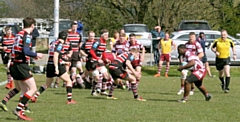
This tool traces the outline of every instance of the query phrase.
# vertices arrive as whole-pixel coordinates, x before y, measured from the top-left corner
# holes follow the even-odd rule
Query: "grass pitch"
[[[156,67],[145,67],[143,70],[143,76],[138,89],[139,95],[146,99],[146,102],[135,101],[131,91],[116,89],[113,95],[119,99],[117,100],[108,100],[103,96],[95,97],[90,95],[90,89],[73,89],[73,99],[79,103],[75,105],[66,105],[66,89],[61,87],[56,89],[50,88],[45,91],[38,99],[37,103],[30,103],[29,106],[34,113],[26,114],[37,122],[76,122],[80,121],[85,122],[236,122],[240,120],[240,113],[239,111],[240,107],[238,103],[240,103],[239,95],[240,87],[239,77],[237,76],[239,73],[239,68],[233,68],[230,87],[230,91],[228,94],[224,94],[220,86],[220,82],[217,77],[213,78],[206,76],[204,84],[213,97],[209,102],[206,102],[204,96],[196,88],[194,95],[189,97],[189,101],[186,103],[178,103],[177,100],[181,99],[183,95],[176,95],[180,87],[180,82],[179,73],[175,71],[176,67],[170,69],[169,78],[162,77],[158,78],[154,78],[153,76],[156,71]],[[9,112],[0,111],[0,122],[13,121],[18,121],[14,115],[10,112],[17,106],[18,100],[20,94],[19,94],[8,102],[8,106]],[[38,88],[45,83],[45,75],[35,75],[36,83],[37,81]],[[7,90],[1,85],[0,98],[2,99],[9,90]],[[5,81],[5,74],[0,74],[0,80]],[[213,74],[217,75],[217,73],[213,67]]]

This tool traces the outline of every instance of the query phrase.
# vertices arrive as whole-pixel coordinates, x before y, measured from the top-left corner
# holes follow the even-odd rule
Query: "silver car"
[[[211,43],[210,45],[212,45],[212,43],[214,40],[221,37],[221,33],[220,31],[206,30],[188,30],[190,31],[185,31],[173,32],[171,36],[170,36],[176,44],[176,45],[185,44],[189,39],[189,32],[195,32],[195,33],[198,38],[198,34],[203,31],[206,38],[206,45],[205,52],[207,56],[208,60],[211,64],[215,63],[215,60],[216,56],[212,51],[210,47],[208,47],[209,43]],[[240,45],[239,40],[229,35],[228,34],[228,38],[232,40],[234,40],[233,41],[235,45],[236,52],[240,52]],[[236,65],[238,64],[239,66],[240,62],[240,54],[237,53],[237,59],[234,61],[232,58],[232,48],[231,51],[231,60],[232,64]],[[175,51],[171,54],[171,58],[175,60],[176,58],[177,60],[178,55],[177,51]]]
[[[147,50],[149,51],[152,43],[152,36],[147,27],[145,24],[125,24],[123,27],[124,30],[127,36],[128,36],[132,33],[134,33],[135,34],[137,39],[146,49]]]

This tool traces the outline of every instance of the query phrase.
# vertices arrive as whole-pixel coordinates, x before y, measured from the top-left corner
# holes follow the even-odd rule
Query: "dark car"
[[[17,34],[21,29],[20,29],[19,25],[13,24],[0,24],[0,43],[2,40],[2,35],[3,29],[5,26],[9,26],[13,29],[12,30],[13,35]]]
[[[175,31],[188,30],[211,30],[211,28],[209,24],[206,20],[182,20],[178,26],[178,27],[174,29]]]

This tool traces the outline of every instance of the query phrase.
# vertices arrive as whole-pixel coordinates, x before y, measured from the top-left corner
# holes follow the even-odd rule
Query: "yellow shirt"
[[[160,41],[161,49],[162,54],[168,54],[172,51],[172,47],[173,43],[172,39],[168,39],[168,40],[161,39]]]
[[[113,44],[111,45],[116,44],[114,43],[118,40],[114,38],[111,38],[110,40],[110,44]]]
[[[220,53],[217,57],[220,58],[228,58],[230,55],[230,48],[235,46],[234,45],[234,44],[232,40],[227,38],[224,42],[224,40],[221,39],[223,38],[219,38],[215,40],[212,47],[217,49],[215,50]]]

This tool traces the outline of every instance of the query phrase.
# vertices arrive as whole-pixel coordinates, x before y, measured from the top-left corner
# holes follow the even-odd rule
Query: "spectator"
[[[158,44],[160,40],[160,39],[164,38],[164,33],[165,32],[161,31],[161,27],[159,26],[157,26],[151,31],[152,35],[153,38],[157,38],[158,39],[154,39],[152,42],[153,49],[154,53],[154,58],[155,64],[158,64],[159,63],[159,59],[160,55],[158,48]]]

